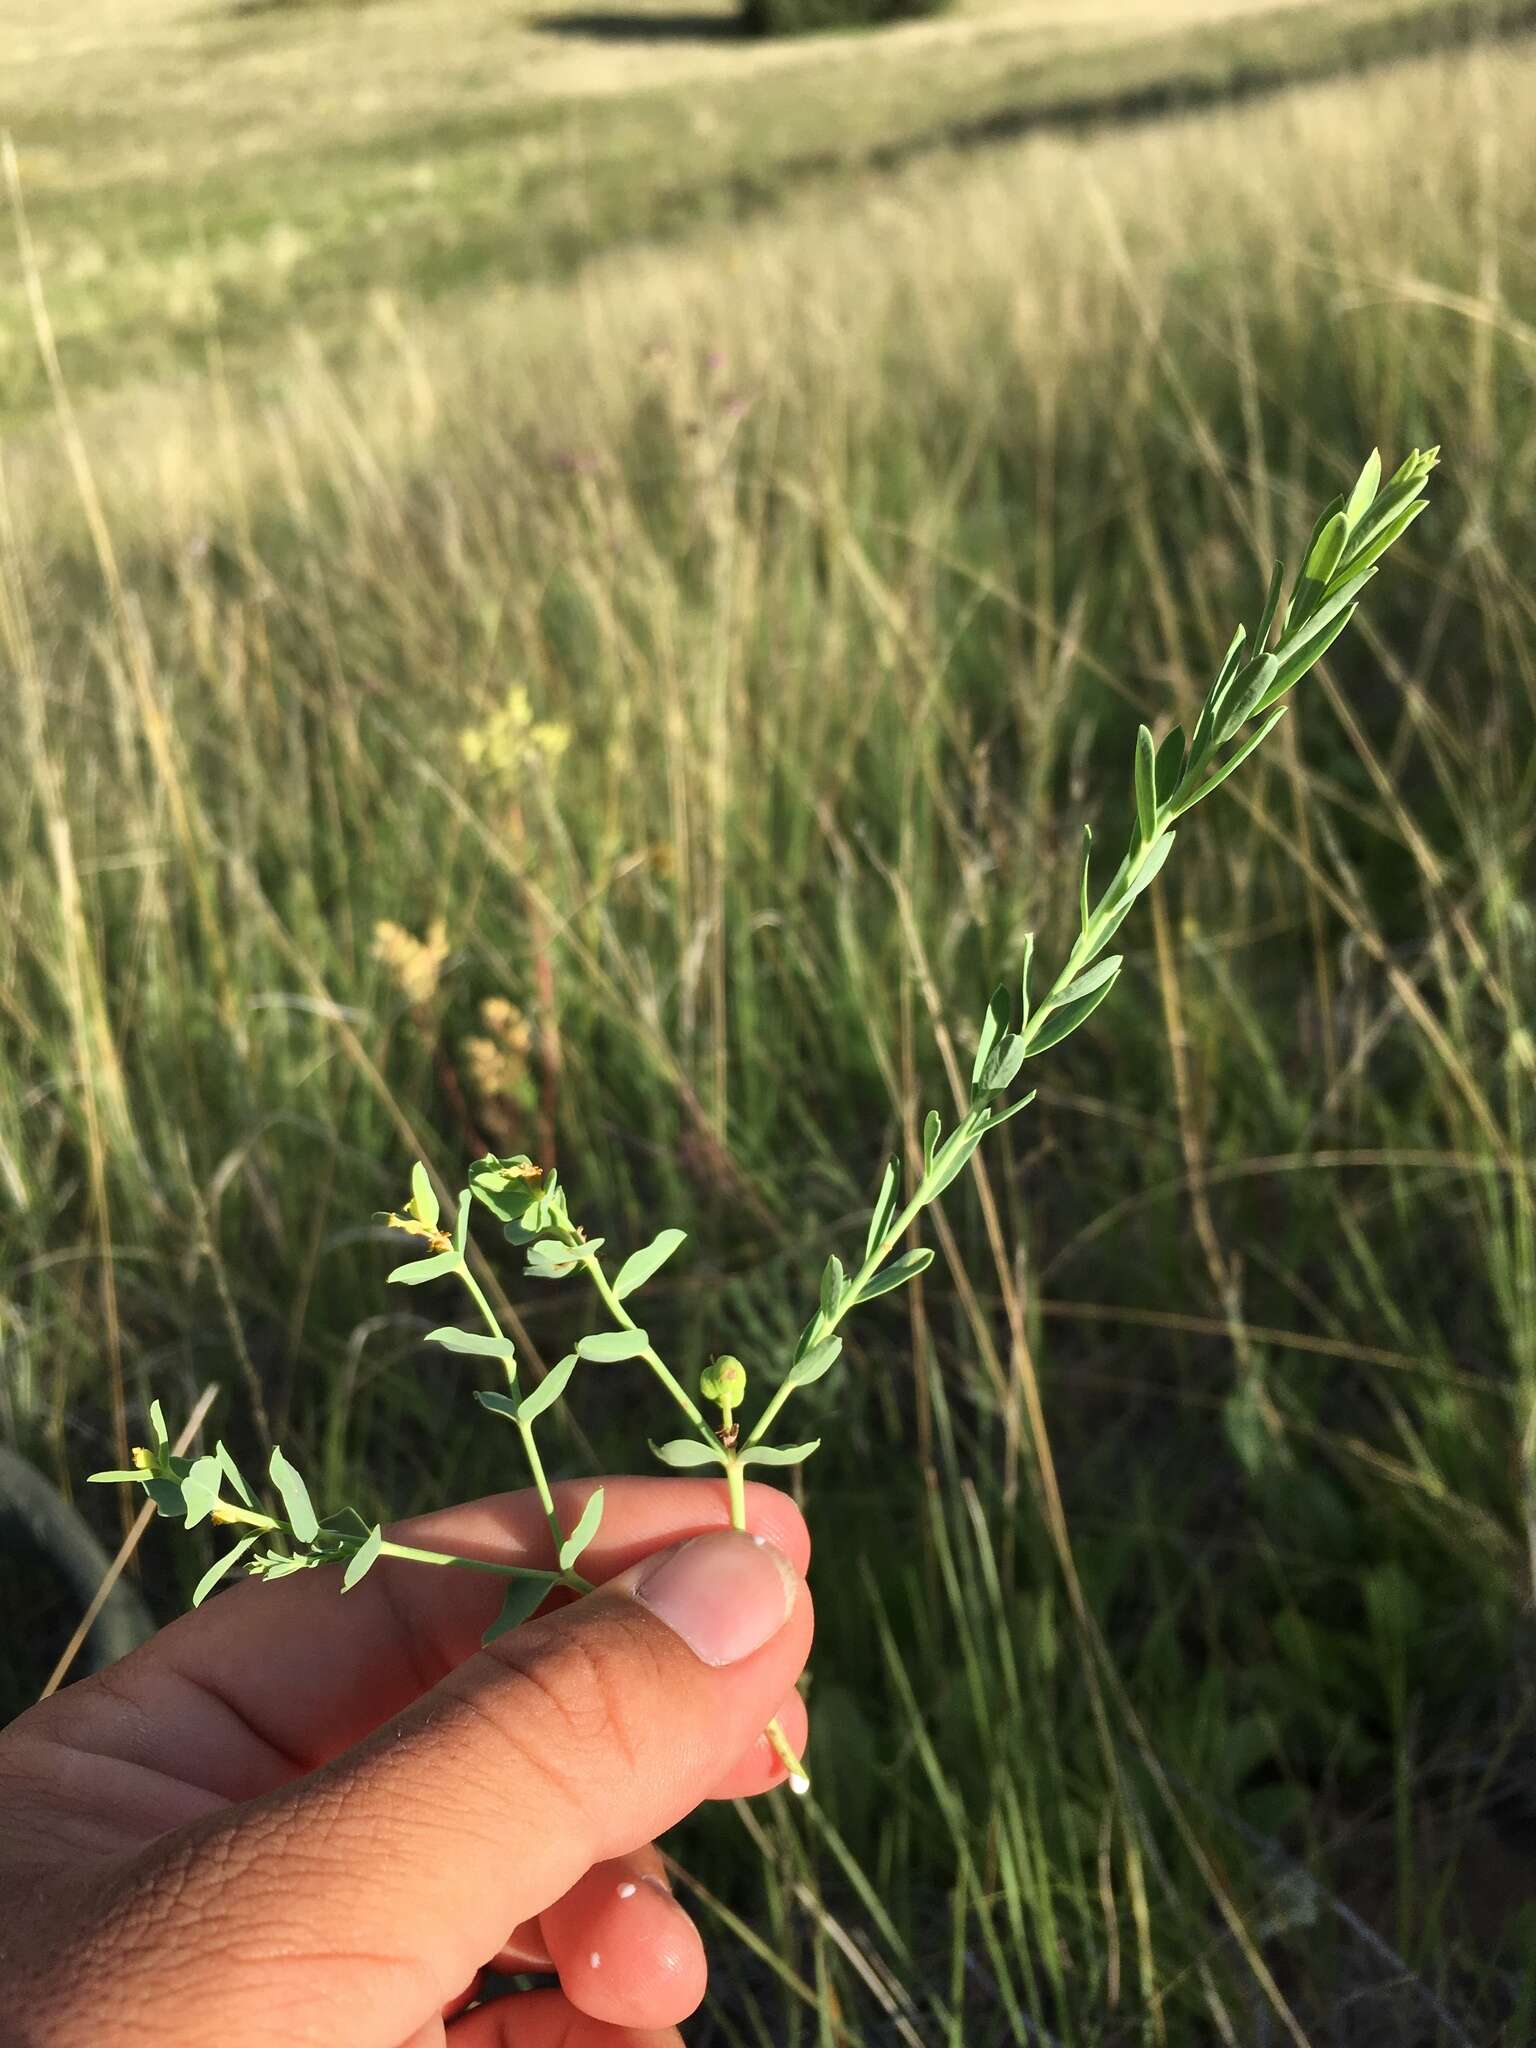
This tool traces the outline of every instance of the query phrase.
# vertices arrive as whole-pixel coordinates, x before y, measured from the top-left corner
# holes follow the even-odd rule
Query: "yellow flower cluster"
[[[425,1006],[436,995],[450,948],[443,918],[435,918],[422,939],[397,923],[384,919],[375,924],[372,954],[402,997],[413,1009]]]
[[[482,723],[465,729],[460,736],[460,751],[467,764],[508,787],[516,785],[530,768],[553,766],[570,746],[570,728],[561,723],[536,719],[526,689],[516,684],[510,688],[503,704]]]
[[[500,1096],[518,1100],[525,1090],[533,1030],[523,1012],[503,996],[484,999],[479,1009],[483,1035],[470,1035],[461,1042],[465,1071],[475,1096],[483,1102]]]

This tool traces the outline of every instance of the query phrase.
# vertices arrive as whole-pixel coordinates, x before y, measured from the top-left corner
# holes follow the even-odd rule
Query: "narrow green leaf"
[[[489,1390],[476,1389],[474,1395],[476,1402],[490,1412],[515,1422],[520,1420],[523,1403],[511,1395]]]
[[[737,1455],[740,1465],[788,1466],[802,1463],[819,1448],[820,1439],[799,1445],[782,1447],[763,1445],[749,1446]]]
[[[355,1587],[366,1575],[379,1558],[383,1539],[381,1527],[375,1524],[362,1545],[349,1559],[343,1575],[342,1589],[344,1593]]]
[[[596,1363],[617,1363],[640,1356],[650,1348],[648,1333],[642,1329],[621,1329],[582,1336],[576,1347],[578,1356]]]
[[[1348,566],[1352,569],[1368,567],[1376,562],[1402,535],[1428,506],[1428,500],[1421,499],[1411,503],[1394,519],[1363,542],[1356,553],[1351,556]]]
[[[464,1258],[467,1245],[472,1203],[472,1195],[468,1189],[459,1194],[452,1237],[455,1253],[461,1262]]]
[[[1036,1091],[1032,1090],[1030,1092],[1004,1109],[989,1115],[985,1128],[989,1131],[1006,1122],[1029,1107],[1036,1098]]]
[[[485,1630],[481,1639],[482,1647],[487,1647],[504,1634],[516,1628],[531,1617],[558,1581],[552,1575],[521,1577],[509,1580],[501,1608],[496,1618]]]
[[[1193,793],[1182,807],[1180,815],[1207,796],[1224,781],[1261,744],[1290,707],[1282,703],[1275,708],[1267,720],[1245,739],[1243,743],[1230,759],[1221,765],[1197,791]]]
[[[164,1451],[169,1443],[169,1434],[160,1400],[151,1400],[148,1412],[157,1450]]]
[[[318,1532],[319,1523],[304,1481],[279,1447],[274,1447],[269,1464],[269,1476],[280,1497],[287,1519],[297,1539],[306,1544],[312,1541]]]
[[[976,1093],[981,1097],[989,1097],[1001,1093],[1016,1076],[1026,1055],[1024,1040],[1021,1035],[1009,1032],[1000,1041],[987,1065]]]
[[[1281,665],[1279,656],[1272,651],[1253,663],[1243,672],[1218,720],[1217,745],[1224,744],[1244,725],[1271,690]]]
[[[237,1466],[233,1457],[223,1442],[219,1441],[215,1446],[214,1457],[238,1498],[248,1507],[254,1507],[253,1496]]]
[[[529,1425],[558,1401],[564,1392],[577,1363],[577,1353],[572,1353],[565,1356],[550,1369],[541,1382],[521,1399],[518,1410],[519,1420]]]
[[[490,1357],[509,1363],[514,1362],[517,1356],[515,1346],[507,1337],[463,1330],[454,1326],[443,1326],[428,1333],[424,1341],[437,1344],[453,1353],[481,1357]]]
[[[929,1189],[929,1200],[934,1200],[949,1187],[968,1163],[980,1141],[981,1132],[977,1131],[949,1151],[941,1164],[936,1161],[932,1180]]]
[[[1050,1013],[1045,1021],[1040,1034],[1030,1046],[1029,1055],[1034,1057],[1059,1043],[1079,1027],[1111,992],[1118,977],[1118,972],[1086,995]]]
[[[1027,1026],[1030,1014],[1030,996],[1029,983],[1036,942],[1035,933],[1031,931],[1025,934],[1023,945],[1023,957],[1021,969],[1021,988],[1022,1010],[1020,1026],[1021,1033]]]
[[[1380,486],[1382,465],[1379,450],[1373,449],[1366,461],[1344,507],[1343,518],[1351,532],[1375,500]]]
[[[1176,835],[1169,829],[1154,845],[1145,864],[1128,892],[1127,903],[1132,902],[1146,891],[1157,878],[1170,855]]]
[[[411,1173],[411,1211],[415,1218],[431,1230],[437,1227],[440,1215],[440,1206],[424,1164],[418,1161],[413,1166]]]
[[[866,1234],[865,1253],[866,1260],[872,1255],[884,1235],[895,1208],[899,1182],[899,1169],[897,1160],[893,1158],[887,1163]]]
[[[1005,988],[998,987],[991,997],[982,1021],[971,1077],[973,1089],[979,1085],[982,1073],[1001,1034],[1007,1029],[1011,1019],[1011,1000]]]
[[[388,1283],[414,1286],[442,1277],[456,1270],[459,1262],[457,1254],[451,1250],[404,1264],[396,1268],[387,1275]]]
[[[192,1595],[192,1605],[194,1609],[200,1607],[212,1591],[259,1539],[258,1535],[254,1534],[243,1539],[208,1569],[199,1581]]]
[[[647,1282],[664,1263],[676,1252],[686,1239],[686,1233],[675,1228],[662,1231],[645,1247],[633,1253],[622,1265],[612,1288],[620,1301]]]
[[[790,1385],[797,1389],[812,1384],[823,1376],[837,1360],[843,1351],[843,1339],[835,1335],[816,1343],[793,1363],[786,1377]]]
[[[841,1260],[833,1253],[828,1259],[823,1270],[820,1286],[820,1307],[823,1315],[830,1318],[835,1314],[842,1299],[846,1284],[845,1272]]]
[[[130,1470],[104,1470],[87,1475],[85,1483],[141,1482],[147,1478],[146,1473],[138,1469]]]
[[[1220,702],[1237,668],[1242,648],[1246,642],[1246,628],[1240,623],[1229,645],[1221,667],[1201,709],[1191,739],[1183,774],[1186,778],[1196,771],[1208,753],[1213,739],[1215,715]]]
[[[1181,780],[1185,754],[1185,742],[1182,728],[1176,726],[1166,735],[1158,748],[1155,765],[1155,786],[1159,804],[1165,804],[1171,800]]]
[[[1329,620],[1318,630],[1309,634],[1283,662],[1265,697],[1256,707],[1256,711],[1263,712],[1286,695],[1326,653],[1353,619],[1355,607],[1351,605],[1336,617]]]
[[[560,1547],[558,1559],[561,1570],[566,1571],[572,1568],[597,1534],[604,1510],[604,1490],[600,1485],[588,1499],[575,1527]]]
[[[1134,781],[1138,823],[1142,838],[1150,843],[1157,829],[1156,752],[1151,731],[1143,723],[1138,729],[1136,744]]]
[[[859,1296],[860,1303],[870,1301],[898,1288],[925,1270],[933,1262],[934,1252],[930,1247],[920,1247],[908,1252],[875,1274],[864,1286]]]
[[[1260,653],[1265,650],[1279,606],[1284,584],[1284,564],[1277,560],[1273,566],[1262,613],[1254,635],[1254,646]]]
[[[1331,524],[1342,511],[1344,499],[1336,496],[1319,514],[1301,556],[1302,571],[1288,609],[1288,618],[1295,615],[1304,598],[1306,586],[1309,580],[1307,567]]]
[[[1085,822],[1083,829],[1084,835],[1084,848],[1080,886],[1080,928],[1086,931],[1090,918],[1089,895],[1089,876],[1092,840],[1092,827]]]
[[[723,1449],[706,1445],[701,1439],[681,1438],[662,1444],[650,1442],[649,1447],[657,1458],[670,1467],[678,1469],[689,1469],[712,1465],[724,1467],[727,1461]]]
[[[1122,965],[1124,955],[1106,955],[1072,980],[1056,999],[1058,1007],[1068,1002],[1077,1000],[1116,975]]]
[[[322,1518],[320,1522],[320,1537],[333,1534],[355,1539],[366,1538],[370,1525],[355,1507],[347,1506]]]
[[[925,1118],[923,1133],[923,1164],[925,1177],[931,1169],[942,1131],[942,1121],[937,1111],[930,1111]]]

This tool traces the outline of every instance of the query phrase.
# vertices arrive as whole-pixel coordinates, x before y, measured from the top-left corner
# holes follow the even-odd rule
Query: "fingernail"
[[[733,1529],[701,1535],[641,1565],[631,1593],[684,1640],[702,1662],[715,1667],[727,1666],[756,1652],[778,1632],[792,1611],[798,1589],[798,1578],[787,1558],[771,1545],[760,1545]]]

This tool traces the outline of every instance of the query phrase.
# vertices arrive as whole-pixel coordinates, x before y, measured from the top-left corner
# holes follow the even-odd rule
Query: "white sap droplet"
[[[628,1899],[636,1895],[637,1885],[633,1882],[627,1881],[619,1884],[617,1888],[617,1894],[620,1899]]]
[[[590,1955],[590,1966],[595,1970],[600,1966],[601,1960],[600,1952],[593,1951]]]
[[[802,1773],[794,1773],[789,1778],[788,1782],[790,1790],[797,1796],[805,1796],[810,1790],[810,1779]]]
[[[758,1547],[766,1547],[767,1543],[766,1537],[760,1534],[752,1534],[751,1539],[752,1543]]]

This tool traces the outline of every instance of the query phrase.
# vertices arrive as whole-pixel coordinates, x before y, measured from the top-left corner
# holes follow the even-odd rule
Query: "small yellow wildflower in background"
[[[532,1046],[532,1028],[524,1013],[506,998],[498,996],[484,999],[478,1009],[484,1035],[470,1035],[461,1042],[464,1068],[476,1098],[485,1101],[501,1096],[519,1101],[527,1091],[528,1063]]]
[[[466,728],[460,735],[460,747],[465,763],[512,790],[531,767],[556,765],[572,739],[569,727],[561,723],[536,719],[526,688],[516,684],[509,689],[504,703],[480,724]]]
[[[437,993],[450,947],[443,918],[434,918],[424,939],[419,938],[404,927],[388,919],[375,924],[372,954],[402,997],[414,1010],[426,1007]]]

